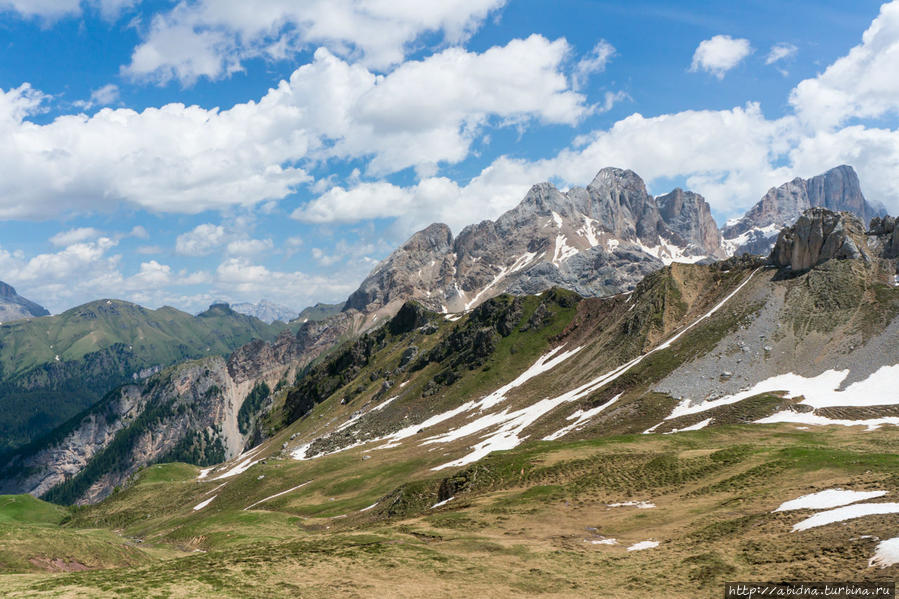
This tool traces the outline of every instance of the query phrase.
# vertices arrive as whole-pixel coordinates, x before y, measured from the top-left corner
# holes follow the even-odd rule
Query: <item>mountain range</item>
[[[253,339],[272,339],[288,327],[282,324],[269,325],[255,318],[237,313],[223,305],[216,305],[196,316],[168,307],[152,310],[121,300],[102,299],[70,309],[58,315],[7,322],[0,326],[0,454],[35,440],[97,402],[109,391],[126,382],[144,379],[166,367],[184,360],[230,353]]]
[[[266,323],[270,324],[276,321],[280,321],[285,323],[289,322],[297,317],[297,311],[288,307],[263,299],[254,304],[246,302],[231,304],[230,308],[236,312],[254,317]]]
[[[113,391],[83,415],[8,460],[0,473],[4,492],[29,491],[62,504],[88,504],[70,511],[22,495],[5,498],[0,513],[13,520],[15,543],[1,544],[6,572],[36,573],[57,567],[58,575],[2,578],[3,589],[22,593],[83,591],[100,596],[183,592],[232,595],[389,594],[401,575],[432,595],[477,595],[500,588],[505,594],[609,595],[624,588],[651,590],[664,578],[668,597],[719,594],[725,580],[782,578],[892,581],[899,563],[889,550],[895,542],[899,461],[893,451],[899,408],[893,388],[899,371],[899,230],[893,217],[875,217],[867,227],[855,214],[811,207],[779,232],[767,257],[747,255],[722,260],[664,264],[623,293],[590,298],[557,286],[532,294],[497,293],[460,313],[438,311],[412,297],[372,327],[357,307],[330,317],[362,333],[333,338],[313,360],[306,353],[310,339],[336,327],[310,321],[268,343],[256,341],[232,353],[178,364]]]

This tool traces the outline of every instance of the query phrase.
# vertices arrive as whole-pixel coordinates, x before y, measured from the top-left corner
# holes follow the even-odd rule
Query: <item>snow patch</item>
[[[193,511],[198,511],[204,508],[212,502],[217,496],[218,495],[215,495],[210,498],[203,501],[193,507]]]
[[[557,431],[541,439],[547,441],[556,440],[574,431],[578,430],[592,418],[613,404],[623,395],[620,393],[607,402],[599,406],[585,411],[580,409],[577,410],[566,418],[568,420],[576,420],[572,424],[568,425]]]
[[[649,540],[636,543],[628,547],[626,551],[638,551],[645,550],[658,547],[660,543],[657,541]]]
[[[433,505],[432,505],[430,509],[434,509],[444,505],[448,503],[454,499],[454,496],[442,501],[437,502]]]
[[[259,462],[262,458],[253,460],[253,456],[261,449],[261,445],[238,456],[235,460],[241,460],[243,457],[243,461],[239,461],[238,464],[222,474],[216,477],[212,480],[219,480],[237,475],[242,473],[249,469],[250,467]]]
[[[778,391],[786,392],[788,398],[805,397],[801,404],[810,406],[816,409],[835,406],[862,407],[899,404],[899,396],[895,392],[895,387],[899,377],[899,364],[895,365],[883,366],[863,380],[851,384],[842,391],[838,390],[849,374],[849,370],[828,370],[815,377],[808,378],[791,373],[774,376],[759,382],[749,389],[714,400],[705,401],[695,404],[689,399],[682,400],[665,420],[681,416],[699,413],[718,407],[735,403],[756,395]],[[805,420],[768,420],[779,415],[775,415],[756,422],[808,422]],[[790,411],[779,413],[796,414]],[[803,413],[802,416],[807,416],[811,413]]]
[[[693,431],[702,429],[709,425],[715,419],[711,418],[706,419],[692,425],[687,426],[683,428],[675,428],[670,431],[665,432],[664,434],[672,434],[680,432]]]
[[[209,468],[201,469],[201,470],[197,478],[199,480],[205,479],[208,475],[214,468],[215,467],[211,467]]]
[[[564,235],[561,234],[556,236],[556,238],[552,263],[557,266],[569,258],[579,253],[579,250],[568,244],[568,238]]]
[[[890,424],[899,426],[899,417],[886,417],[862,420],[832,419],[810,413],[800,413],[787,410],[773,414],[768,417],[755,421],[757,423],[767,424],[776,423],[798,423],[822,426],[832,425],[847,426],[865,426],[867,431],[873,431],[886,424]]]
[[[359,510],[359,512],[365,512],[370,510],[374,508],[378,505],[379,502],[375,502],[375,503],[368,506]]]
[[[777,224],[771,224],[764,227],[755,227],[733,238],[723,240],[723,245],[725,250],[729,255],[733,255],[741,246],[757,238],[764,238],[773,243],[774,239],[783,227]]]
[[[869,567],[879,566],[881,569],[899,563],[899,537],[896,537],[882,541],[878,544],[874,555],[869,561]]]
[[[792,530],[793,532],[800,531],[829,524],[872,515],[892,514],[899,513],[899,503],[861,503],[842,507],[818,513],[794,525]]]
[[[306,482],[281,492],[272,495],[256,502],[244,508],[243,511],[246,511],[262,503],[266,502],[270,500],[286,494],[290,492],[298,489],[310,483],[312,481],[306,481]]]
[[[635,507],[638,509],[652,509],[656,507],[654,503],[646,501],[627,501],[623,502],[607,504],[607,507],[611,508],[624,507]]]
[[[660,244],[657,246],[647,246],[641,240],[637,239],[637,242],[643,251],[661,260],[665,265],[669,265],[674,262],[689,263],[696,263],[708,256],[702,255],[687,255],[685,249],[672,243],[663,237],[659,237]]]
[[[594,545],[617,545],[618,543],[617,539],[613,538],[606,538],[604,539],[599,539],[591,540],[585,539],[585,542],[588,542]]]
[[[600,242],[596,235],[595,225],[596,221],[584,215],[582,216],[584,224],[583,228],[578,230],[578,233],[583,236],[591,247],[597,246]]]
[[[563,225],[563,223],[562,219],[560,215],[554,211],[552,211],[552,218],[554,223],[556,227],[557,228],[561,229]]]
[[[887,491],[880,490],[876,491],[855,491],[836,488],[805,495],[783,503],[771,513],[803,509],[825,509],[843,506],[860,501],[876,498],[886,495]]]

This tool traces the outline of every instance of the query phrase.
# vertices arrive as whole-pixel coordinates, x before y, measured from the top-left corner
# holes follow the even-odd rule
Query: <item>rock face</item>
[[[858,177],[851,166],[841,165],[808,180],[797,178],[767,192],[764,197],[741,218],[726,225],[723,230],[724,243],[729,253],[736,255],[744,253],[767,254],[781,229],[792,224],[809,207],[822,207],[834,211],[845,211],[854,214],[867,223],[873,217],[883,215],[883,210],[875,208],[866,201],[861,191]]]
[[[677,188],[671,192],[656,199],[662,218],[671,229],[680,234],[683,239],[695,247],[700,248],[711,257],[722,258],[726,257],[722,244],[722,235],[716,223],[711,214],[710,207],[703,197],[695,193]]]
[[[899,258],[899,226],[897,226],[897,218],[890,216],[876,217],[871,220],[868,233],[869,239],[869,247],[875,248],[883,258],[890,259]]]
[[[376,268],[349,299],[344,309],[390,316],[407,300],[414,299],[435,312],[463,312],[502,292],[534,293],[559,285],[589,296],[602,295],[629,290],[646,274],[676,260],[694,262],[711,257],[725,258],[718,231],[706,202],[697,194],[676,189],[659,203],[647,191],[644,182],[632,171],[605,167],[587,187],[562,192],[550,183],[534,185],[519,205],[496,219],[465,227],[455,239],[446,224],[434,224],[416,234]]]
[[[869,254],[864,227],[859,218],[848,212],[835,212],[822,208],[813,208],[804,212],[792,227],[784,229],[779,235],[770,257],[770,262],[775,266],[788,268],[793,272],[800,273],[829,260],[860,259],[870,263],[873,257]]]
[[[33,317],[45,316],[51,314],[45,308],[17,294],[15,289],[11,286],[1,281],[0,282],[0,322],[8,322]]]

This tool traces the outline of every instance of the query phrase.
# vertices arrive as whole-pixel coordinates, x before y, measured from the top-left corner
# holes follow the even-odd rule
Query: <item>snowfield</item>
[[[683,399],[665,419],[668,420],[682,416],[701,413],[711,409],[735,403],[763,393],[782,392],[789,398],[805,398],[799,403],[816,409],[820,408],[841,406],[848,407],[866,407],[899,404],[899,395],[894,391],[899,378],[899,364],[882,367],[863,380],[850,384],[844,390],[839,389],[849,374],[849,370],[828,370],[815,377],[808,378],[792,373],[783,374],[768,378],[741,392],[712,400],[695,403],[689,399]],[[859,421],[829,419],[809,413],[799,413],[786,410],[755,422],[762,423],[788,422],[808,424],[866,424],[873,426],[884,424],[899,424],[899,418],[883,418]]]
[[[193,507],[193,511],[198,511],[204,508],[212,502],[217,496],[218,495],[214,495],[211,497],[201,502],[195,506]]]
[[[793,532],[806,530],[825,525],[866,516],[899,513],[899,503],[861,503],[842,507],[818,513],[800,522],[793,526]]]
[[[825,509],[838,507],[887,495],[887,491],[880,490],[876,491],[856,491],[837,489],[829,489],[800,497],[783,503],[771,513],[778,512],[805,509]]]
[[[899,563],[899,536],[879,542],[874,555],[869,562],[869,567],[876,567],[884,568]]]
[[[645,550],[658,547],[660,543],[656,541],[649,540],[636,543],[628,547],[626,551],[638,551]]]

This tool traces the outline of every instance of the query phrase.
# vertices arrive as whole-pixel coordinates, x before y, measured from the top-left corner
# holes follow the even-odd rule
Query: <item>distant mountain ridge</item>
[[[8,284],[0,281],[0,324],[7,322],[33,317],[45,316],[50,314],[48,310],[42,306],[17,294],[16,290]]]
[[[884,208],[876,208],[867,201],[862,193],[858,177],[852,166],[840,165],[809,179],[796,178],[770,190],[741,218],[728,222],[722,230],[725,245],[729,254],[740,254],[745,252],[757,254],[767,254],[781,229],[794,223],[805,210],[814,207],[820,207],[835,211],[846,211],[859,217],[866,226],[872,218],[885,216]]]
[[[97,401],[113,387],[130,381],[143,370],[173,364],[182,360],[229,353],[255,338],[270,340],[286,329],[286,325],[269,325],[253,317],[240,314],[223,305],[214,305],[196,317],[170,307],[153,310],[121,300],[102,299],[70,309],[58,315],[6,323],[0,326],[0,453],[38,437]]]
[[[239,313],[255,317],[269,324],[278,321],[286,323],[296,318],[298,313],[296,310],[270,301],[266,299],[262,299],[255,304],[246,302],[231,304],[230,308]]]

